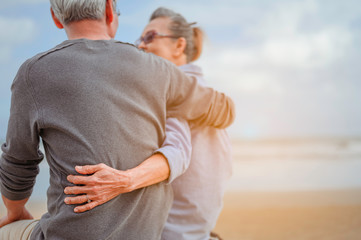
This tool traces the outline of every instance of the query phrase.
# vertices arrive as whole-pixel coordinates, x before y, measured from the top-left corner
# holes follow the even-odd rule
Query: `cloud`
[[[355,33],[349,30],[347,23],[337,24],[319,23],[317,28],[303,27],[308,18],[316,18],[322,14],[321,8],[316,1],[296,1],[280,5],[276,4],[266,12],[262,8],[262,15],[255,13],[257,16],[261,16],[255,24],[240,24],[240,31],[244,31],[243,36],[246,40],[238,38],[238,43],[225,45],[209,42],[205,49],[205,54],[200,62],[209,76],[212,85],[225,91],[258,92],[264,92],[276,94],[281,94],[286,90],[283,82],[288,76],[287,71],[312,73],[324,68],[330,67],[336,63],[348,58],[354,47]],[[221,83],[218,79],[222,79]]]
[[[345,56],[345,55],[350,48],[352,41],[352,34],[346,29],[331,26],[315,33],[306,34],[297,32],[292,35],[282,35],[270,36],[261,47],[261,56],[267,60],[267,62],[277,67],[316,68],[314,67],[324,66]]]
[[[308,28],[302,30],[302,25],[309,17],[313,17],[322,14],[320,6],[314,1],[303,1],[301,2],[293,2],[276,7],[274,11],[268,13],[258,27],[251,30],[254,35],[264,39],[263,45],[261,47],[261,54],[270,64],[281,67],[312,68],[325,65],[338,59],[343,57],[350,48],[352,41],[352,34],[345,25],[329,25],[326,23],[315,29]]]
[[[4,33],[0,39],[0,61],[5,61],[9,59],[15,47],[33,39],[36,33],[36,29],[35,24],[33,20],[29,19],[8,18],[0,17],[0,32]]]

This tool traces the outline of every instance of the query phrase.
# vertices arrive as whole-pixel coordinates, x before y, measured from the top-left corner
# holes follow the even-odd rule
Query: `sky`
[[[230,0],[200,0],[196,1],[144,0],[124,1],[118,0],[118,8],[121,12],[118,31],[115,39],[132,43],[139,37],[151,14],[157,7],[162,6],[170,8],[184,15],[189,22],[194,22],[206,32],[203,55],[195,64],[202,67],[207,81],[210,86],[231,96],[236,105],[237,118],[235,122],[228,130],[231,137],[247,139],[305,137],[336,137],[361,136],[361,78],[361,2],[357,0]],[[50,5],[48,0],[0,0],[0,140],[5,138],[9,114],[11,93],[10,87],[18,69],[25,60],[40,52],[45,51],[66,40],[65,32],[56,28],[50,17]]]

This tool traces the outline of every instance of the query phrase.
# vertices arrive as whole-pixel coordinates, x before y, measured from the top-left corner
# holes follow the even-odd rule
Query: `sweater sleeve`
[[[0,188],[2,195],[11,200],[21,200],[30,196],[34,185],[36,176],[39,171],[38,165],[43,158],[43,154],[39,150],[39,137],[38,114],[36,107],[35,102],[31,93],[31,87],[27,81],[27,65],[26,63],[20,68],[11,88],[12,93],[10,115],[8,126],[6,141],[2,146],[3,153],[0,160]]]
[[[184,173],[188,168],[190,163],[192,146],[191,145],[191,136],[190,129],[187,122],[184,120],[179,120],[175,118],[168,118],[166,122],[166,137],[163,144],[161,148],[156,151],[160,153],[167,158],[170,169],[170,175],[167,182],[170,183],[176,178]]]
[[[167,103],[167,117],[180,117],[200,126],[210,126],[218,128],[225,128],[231,125],[235,118],[235,108],[232,99],[224,94],[211,88],[199,85],[196,78],[187,76],[181,71],[175,67],[170,68],[170,80]]]

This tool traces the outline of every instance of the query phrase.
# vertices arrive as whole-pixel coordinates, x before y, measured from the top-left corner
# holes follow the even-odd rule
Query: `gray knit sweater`
[[[32,234],[31,239],[86,239],[90,240],[117,239],[159,239],[172,201],[172,194],[169,184],[161,183],[129,193],[122,194],[105,204],[85,213],[77,214],[72,211],[74,207],[64,204],[64,188],[71,185],[66,179],[67,175],[76,173],[74,169],[75,165],[97,164],[102,162],[114,168],[124,170],[137,166],[159,148],[163,142],[166,117],[181,117],[201,125],[210,125],[218,127],[226,127],[234,121],[234,105],[228,97],[209,88],[204,88],[198,85],[196,79],[189,79],[174,65],[151,54],[143,53],[133,46],[112,40],[90,40],[81,39],[66,41],[52,49],[28,60],[20,68],[12,86],[12,96],[10,117],[6,142],[2,147],[3,154],[0,163],[0,185],[2,194],[13,201],[30,197],[38,170],[38,165],[44,156],[39,150],[39,140],[43,141],[47,161],[50,167],[50,186],[47,193],[48,201],[48,212],[44,215]]]

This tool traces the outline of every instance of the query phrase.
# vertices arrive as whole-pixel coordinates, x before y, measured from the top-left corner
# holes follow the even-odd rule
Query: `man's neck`
[[[113,38],[110,34],[109,31],[104,23],[102,21],[104,20],[81,20],[83,21],[79,21],[70,23],[64,27],[69,40],[79,39],[83,38],[93,40],[109,40]]]

